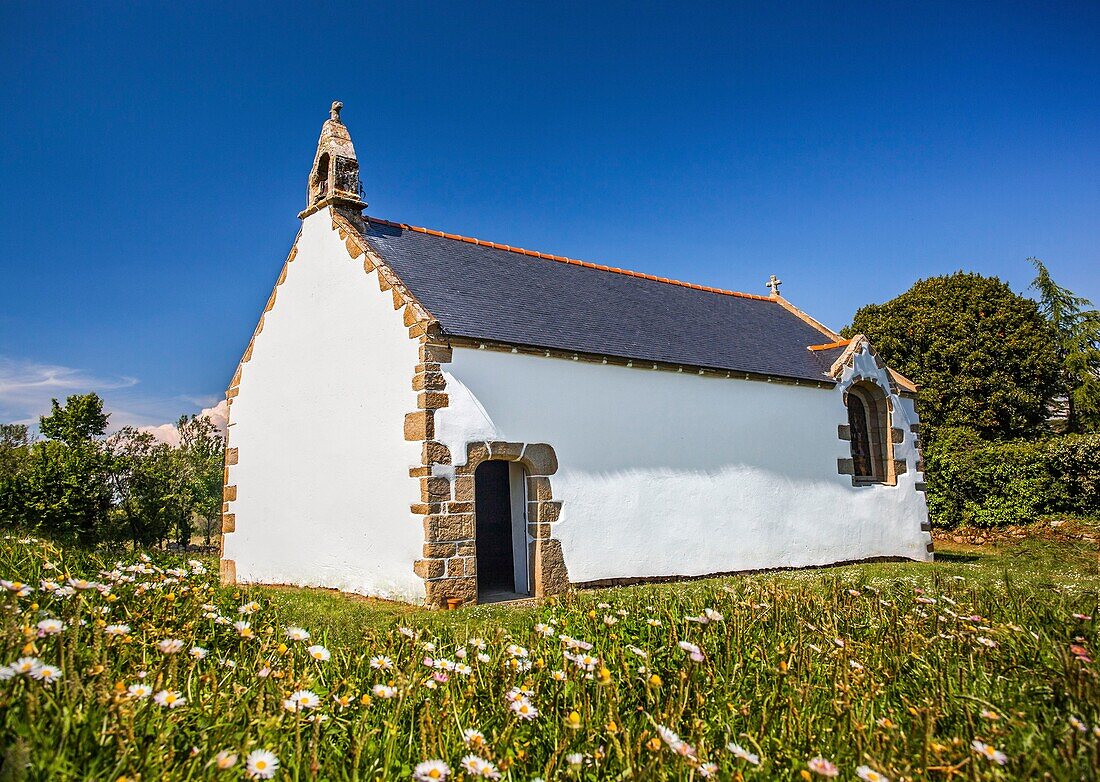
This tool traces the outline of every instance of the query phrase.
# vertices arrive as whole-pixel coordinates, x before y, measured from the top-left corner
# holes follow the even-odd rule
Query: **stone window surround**
[[[881,470],[885,466],[885,475],[871,477],[855,475],[854,458],[838,458],[838,474],[851,476],[852,486],[865,487],[879,485],[896,486],[898,477],[908,471],[905,459],[894,459],[894,444],[903,442],[905,434],[904,430],[893,426],[893,406],[890,399],[892,388],[883,389],[875,378],[858,375],[852,378],[843,395],[844,406],[847,410],[849,393],[854,390],[860,397],[868,411],[868,417],[875,416],[869,423],[868,432],[872,450],[871,457]],[[842,423],[838,428],[838,439],[851,443],[851,426]]]

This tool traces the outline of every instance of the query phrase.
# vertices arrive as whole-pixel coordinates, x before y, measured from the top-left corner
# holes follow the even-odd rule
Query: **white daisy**
[[[830,778],[836,778],[839,774],[839,770],[837,766],[830,761],[818,755],[807,762],[808,769],[818,775]]]
[[[161,690],[153,696],[153,700],[160,706],[172,709],[182,706],[186,703],[186,699],[182,697],[178,691]]]
[[[60,679],[62,674],[58,667],[51,665],[40,665],[34,670],[30,674],[34,679],[39,680],[46,684],[50,684]]]
[[[307,630],[299,627],[288,627],[286,631],[286,637],[292,641],[305,641],[310,639],[311,635]]]
[[[731,742],[727,745],[727,749],[737,757],[753,765],[759,765],[759,756],[748,751],[736,743]]]
[[[59,633],[64,630],[66,626],[61,620],[53,618],[48,618],[37,622],[37,628],[40,635],[51,635]]]
[[[510,704],[511,711],[520,719],[528,721],[533,720],[538,717],[539,711],[526,699],[514,701]]]
[[[467,755],[461,759],[461,765],[466,774],[472,777],[496,780],[500,778],[500,774],[494,764],[475,755]]]
[[[292,693],[288,698],[283,701],[283,706],[286,710],[294,712],[303,710],[316,708],[320,703],[320,698],[313,692],[309,690],[299,690]]]
[[[700,662],[704,659],[704,655],[699,647],[686,641],[681,641],[677,644],[683,651],[687,652],[689,656],[693,661]]]
[[[32,675],[35,670],[43,663],[35,657],[23,657],[8,665],[9,669],[16,675]]]
[[[269,779],[273,778],[279,766],[279,761],[273,753],[267,750],[256,749],[250,752],[246,759],[246,773],[250,778],[263,779]]]
[[[476,748],[483,745],[485,740],[484,734],[480,731],[473,729],[467,729],[463,731],[463,741],[469,748]]]
[[[152,692],[151,686],[141,683],[129,685],[128,690],[129,695],[136,698],[143,699],[149,696]]]
[[[322,662],[330,660],[332,654],[323,645],[314,645],[307,648],[307,652],[314,660]]]
[[[1006,754],[989,745],[978,740],[974,740],[971,745],[974,751],[983,757],[1000,765],[1005,765],[1008,759]]]
[[[443,760],[428,760],[417,764],[413,771],[413,779],[419,782],[435,782],[446,779],[451,773],[448,765]]]

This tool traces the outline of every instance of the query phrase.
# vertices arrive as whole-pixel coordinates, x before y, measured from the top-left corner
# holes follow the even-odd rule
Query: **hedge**
[[[1100,434],[1068,435],[1031,441],[990,442],[981,440],[974,431],[963,429],[943,429],[925,451],[927,494],[931,522],[938,527],[968,526],[991,527],[1028,523],[1050,515],[1100,517]]]

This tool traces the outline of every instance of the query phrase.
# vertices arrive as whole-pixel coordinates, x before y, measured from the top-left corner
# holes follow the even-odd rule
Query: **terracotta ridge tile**
[[[376,224],[491,248],[527,256],[589,268],[705,292],[762,301],[776,301],[771,296],[745,293],[696,284],[629,270],[530,250],[426,228],[368,216],[364,216],[365,220]],[[845,343],[825,346],[815,346],[810,349],[822,349],[838,346]]]
[[[851,340],[838,340],[835,342],[827,342],[822,345],[811,345],[805,350],[832,350],[835,348],[847,348],[848,345],[851,344]]]

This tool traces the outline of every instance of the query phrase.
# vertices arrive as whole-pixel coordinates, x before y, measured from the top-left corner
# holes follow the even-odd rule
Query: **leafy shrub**
[[[1066,436],[1053,441],[1050,456],[1052,470],[1062,481],[1067,511],[1083,515],[1100,516],[1100,434]]]
[[[919,385],[918,409],[925,434],[933,440],[939,427],[971,426],[989,440],[1027,436],[1045,427],[1048,402],[1059,393],[1059,366],[1055,335],[1034,301],[1017,294],[997,278],[962,272],[918,281],[908,291],[885,303],[867,305],[858,310],[851,326],[843,331],[845,336],[866,335],[887,364]]]
[[[956,526],[995,527],[1032,522],[1045,515],[1060,513],[1085,516],[1100,514],[1100,435],[1072,435],[1032,441],[1017,440],[1002,442],[983,441],[973,429],[945,427],[926,449],[929,512],[934,525],[945,527]]]

